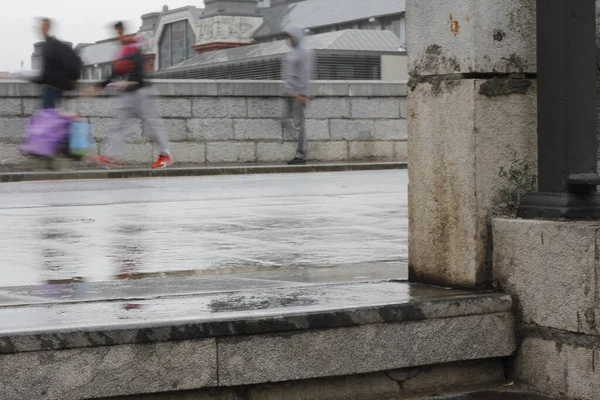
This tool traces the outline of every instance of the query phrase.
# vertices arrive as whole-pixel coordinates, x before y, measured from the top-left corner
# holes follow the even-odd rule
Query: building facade
[[[402,50],[399,38],[390,31],[358,30],[345,30],[307,36],[305,46],[314,52],[313,80],[407,80],[406,68],[401,66],[406,64],[406,53]],[[151,76],[160,79],[223,79],[280,80],[282,76],[282,60],[289,51],[289,45],[284,41],[274,41],[213,52],[205,52],[175,66],[155,72]]]
[[[148,72],[164,71],[179,65],[201,54],[257,44],[281,40],[286,26],[293,25],[305,28],[308,36],[352,29],[365,30],[390,30],[399,38],[399,50],[404,51],[405,33],[405,0],[369,0],[369,5],[365,7],[365,0],[204,0],[204,9],[192,5],[171,10],[166,5],[161,11],[143,14],[141,28],[134,34],[142,43]],[[113,38],[92,44],[83,44],[77,46],[85,65],[83,79],[103,79],[111,73],[111,62],[117,53],[117,44]],[[40,69],[41,44],[36,44],[32,60],[33,70]]]

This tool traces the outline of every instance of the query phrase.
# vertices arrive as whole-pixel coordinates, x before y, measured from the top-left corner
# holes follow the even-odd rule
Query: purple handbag
[[[25,155],[48,157],[52,157],[56,156],[68,140],[68,135],[69,125],[71,121],[68,117],[62,115],[54,109],[46,109],[38,112],[32,117],[26,128],[26,142],[20,146],[21,153]]]

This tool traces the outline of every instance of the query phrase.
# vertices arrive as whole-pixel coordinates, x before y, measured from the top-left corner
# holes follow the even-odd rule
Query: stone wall
[[[577,399],[594,400],[600,397],[600,324],[600,274],[600,225],[596,222],[573,222],[496,219],[494,223],[494,274],[498,287],[514,296],[522,343],[515,361],[515,376],[517,380],[534,387],[543,393],[563,399]]]
[[[160,108],[171,142],[173,152],[177,162],[195,164],[212,163],[281,162],[294,156],[296,143],[287,121],[281,122],[285,102],[282,96],[282,83],[275,81],[156,81],[154,86],[159,94]],[[405,84],[394,82],[336,82],[314,82],[313,92],[315,96],[307,111],[307,125],[309,140],[309,158],[313,161],[386,160],[407,161],[407,105]],[[39,88],[29,83],[10,81],[0,83],[0,166],[24,166],[28,161],[19,154],[17,146],[22,139],[27,122],[39,105]],[[112,131],[112,112],[115,105],[114,92],[96,98],[68,97],[63,108],[80,113],[85,120],[93,124],[99,153],[103,150]],[[131,164],[148,163],[155,157],[153,147],[143,136],[140,122],[132,122],[131,134],[126,147],[124,161]]]

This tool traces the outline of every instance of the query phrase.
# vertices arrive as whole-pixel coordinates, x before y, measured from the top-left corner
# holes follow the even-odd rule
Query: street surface
[[[34,285],[67,284],[74,282],[97,283],[145,278],[154,279],[248,273],[276,273],[299,274],[315,281],[348,281],[372,278],[406,278],[408,225],[407,210],[407,172],[395,170],[302,174],[259,175],[125,180],[44,182],[0,184],[0,219],[3,229],[0,245],[2,276],[0,286],[9,293],[11,288]],[[387,266],[382,270],[368,272],[372,263]]]

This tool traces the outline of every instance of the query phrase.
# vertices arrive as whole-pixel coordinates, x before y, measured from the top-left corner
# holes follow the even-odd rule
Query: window
[[[111,64],[107,64],[103,66],[102,73],[102,79],[107,79],[111,76],[112,72],[112,68]]]
[[[395,18],[387,18],[383,20],[383,29],[391,31],[396,34],[399,38],[403,39],[403,32],[401,32],[401,17],[397,17]]]
[[[360,21],[358,25],[359,29],[364,30],[377,30],[378,25],[377,22],[374,21],[372,22],[368,20],[362,20],[364,21]]]
[[[159,69],[167,68],[180,63],[196,55],[195,51],[191,48],[196,44],[196,38],[191,26],[186,20],[165,25],[159,44]]]
[[[359,25],[352,23],[348,23],[350,24],[342,24],[337,26],[337,31],[340,31],[352,29],[356,29],[358,26]]]

